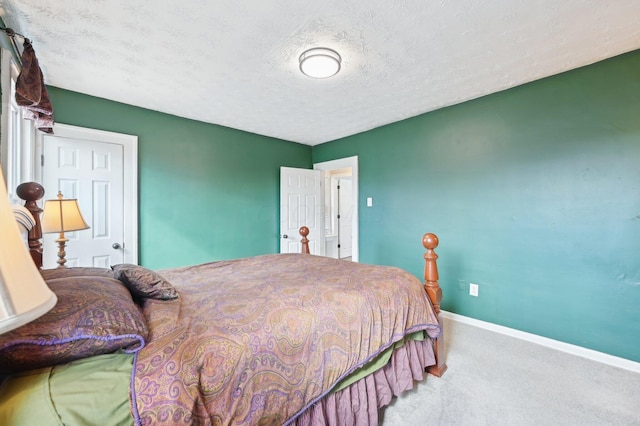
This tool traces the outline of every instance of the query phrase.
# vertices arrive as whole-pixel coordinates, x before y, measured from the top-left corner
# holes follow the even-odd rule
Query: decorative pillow
[[[135,353],[144,347],[148,332],[146,323],[139,307],[135,304],[129,291],[118,281],[112,278],[100,277],[72,277],[48,280],[47,284],[57,296],[58,301],[54,308],[39,318],[29,323],[0,336],[0,373],[18,371],[56,365],[78,359],[122,350],[128,353]]]
[[[143,299],[149,298],[153,299],[166,300],[174,299],[178,297],[178,293],[171,283],[164,279],[160,274],[138,265],[128,264],[119,264],[112,266],[114,278],[119,280],[130,290],[133,295]]]
[[[44,269],[40,271],[44,280],[48,280],[60,278],[65,278],[81,276],[94,277],[106,277],[113,278],[113,272],[110,268],[87,267],[73,267],[69,268]]]

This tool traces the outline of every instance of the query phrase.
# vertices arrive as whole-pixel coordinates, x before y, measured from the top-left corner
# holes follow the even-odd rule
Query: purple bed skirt
[[[330,426],[361,426],[378,425],[379,408],[388,405],[393,397],[413,388],[414,382],[423,380],[426,374],[425,368],[435,363],[432,342],[429,338],[422,341],[409,341],[395,351],[387,365],[342,390],[325,396],[294,419],[285,424],[299,426],[307,425]]]

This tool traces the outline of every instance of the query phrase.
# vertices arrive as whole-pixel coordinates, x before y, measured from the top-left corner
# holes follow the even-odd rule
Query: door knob
[[[118,243],[114,243],[112,246],[112,248],[117,250],[121,248],[121,245]]]
[[[289,235],[285,234],[281,237],[285,239],[289,237],[287,236]]]

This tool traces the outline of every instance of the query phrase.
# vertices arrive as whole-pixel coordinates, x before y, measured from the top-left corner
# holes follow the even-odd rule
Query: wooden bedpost
[[[45,191],[41,184],[34,182],[27,182],[21,184],[16,188],[16,192],[19,197],[25,201],[25,207],[30,211],[33,216],[35,221],[35,225],[28,233],[28,243],[31,256],[38,269],[42,269],[43,259],[42,236],[40,215],[43,210],[37,205],[37,201],[44,197]]]
[[[437,260],[438,256],[434,250],[439,244],[438,237],[434,234],[428,233],[423,236],[422,242],[427,251],[424,256],[425,262],[424,280],[425,280],[424,288],[433,306],[441,328],[444,326],[440,318],[440,303],[442,299],[442,291],[438,282],[439,278],[437,264]],[[443,331],[435,341],[434,351],[436,358],[436,364],[427,368],[427,372],[438,377],[442,376],[447,368],[444,357],[444,335]]]
[[[302,244],[301,251],[302,254],[310,254],[309,245],[309,241],[307,238],[308,233],[309,235],[309,230],[307,226],[302,226],[299,230],[299,234],[302,236],[301,243]]]

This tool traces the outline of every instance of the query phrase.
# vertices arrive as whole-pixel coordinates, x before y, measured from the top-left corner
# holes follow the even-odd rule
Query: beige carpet
[[[410,391],[395,399],[381,414],[381,426],[440,425],[585,425],[640,425],[640,374],[607,365],[455,321],[444,319],[448,370],[442,378],[430,376]]]

